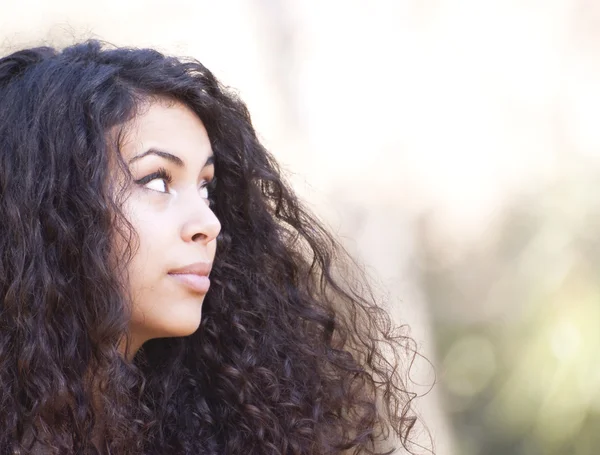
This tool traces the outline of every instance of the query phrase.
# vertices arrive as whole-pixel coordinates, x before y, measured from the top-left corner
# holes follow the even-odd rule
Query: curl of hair
[[[395,435],[409,451],[409,433],[415,421],[409,405],[412,398],[400,374],[404,354],[413,352],[411,339],[392,328],[389,318],[365,287],[343,277],[353,264],[339,244],[302,205],[284,181],[274,160],[258,141],[245,105],[196,60],[172,58],[152,49],[115,48],[95,39],[57,50],[48,46],[18,51],[0,60],[0,377],[0,452],[27,454],[42,446],[47,454],[101,453],[94,442],[98,434],[113,454],[248,454],[275,455],[377,453],[379,440]],[[136,235],[121,210],[123,193],[115,186],[109,163],[118,156],[120,133],[114,141],[109,131],[120,131],[146,101],[166,99],[186,104],[204,122],[215,155],[216,183],[214,210],[222,225],[209,291],[204,302],[201,327],[189,337],[149,340],[129,363],[117,351],[125,336],[132,302],[120,279],[136,249]],[[115,239],[121,237],[127,246],[115,262]]]

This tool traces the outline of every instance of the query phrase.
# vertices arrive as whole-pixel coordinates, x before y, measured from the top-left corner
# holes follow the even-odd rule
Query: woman
[[[111,48],[92,39],[59,51],[46,47],[22,50],[0,59],[0,447],[0,453],[89,454],[321,454],[377,452],[380,442],[396,435],[407,450],[414,419],[408,407],[411,399],[398,374],[399,350],[409,340],[391,328],[388,316],[346,274],[341,247],[303,207],[282,179],[275,162],[258,141],[245,106],[196,61],[176,59],[150,49]]]

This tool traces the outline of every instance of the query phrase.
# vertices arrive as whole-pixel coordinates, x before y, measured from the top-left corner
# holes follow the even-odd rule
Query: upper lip
[[[208,262],[197,262],[179,268],[170,270],[168,273],[171,274],[193,274],[201,276],[208,276],[210,272],[212,264]]]

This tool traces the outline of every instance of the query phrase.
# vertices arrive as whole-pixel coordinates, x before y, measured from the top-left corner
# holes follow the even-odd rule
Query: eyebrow
[[[155,155],[163,158],[171,162],[179,167],[185,167],[184,161],[180,158],[166,151],[155,148],[151,148],[141,154],[136,156],[129,160],[129,165],[133,162],[141,159],[149,155]],[[203,168],[214,164],[214,153],[207,158]]]

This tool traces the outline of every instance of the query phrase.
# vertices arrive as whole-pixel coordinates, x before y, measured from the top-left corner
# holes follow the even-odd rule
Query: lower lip
[[[210,279],[206,276],[202,276],[194,274],[168,274],[189,288],[194,291],[202,294],[206,294],[210,286]]]

